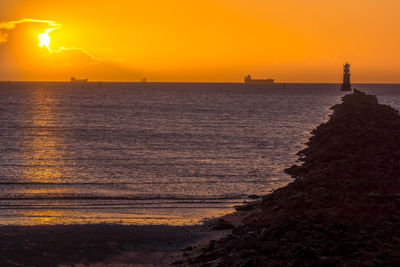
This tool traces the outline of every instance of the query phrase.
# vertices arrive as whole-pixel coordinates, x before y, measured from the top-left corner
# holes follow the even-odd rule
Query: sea
[[[232,212],[236,206],[251,201],[250,195],[265,195],[291,182],[292,178],[284,173],[283,169],[299,163],[296,153],[304,148],[312,130],[320,124],[327,121],[332,111],[330,107],[340,102],[342,95],[337,84],[268,84],[212,83],[100,83],[24,82],[0,82],[0,225],[79,224],[101,223],[146,225],[150,224],[193,225],[207,219]],[[400,109],[400,85],[382,84],[356,84],[355,88],[377,95],[380,102]]]

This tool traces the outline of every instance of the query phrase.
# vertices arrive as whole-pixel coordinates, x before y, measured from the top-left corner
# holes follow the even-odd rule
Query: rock
[[[275,242],[273,242],[269,241],[264,243],[261,249],[262,254],[267,255],[272,255],[276,254],[276,253],[280,248],[280,246]]]
[[[306,148],[299,152],[301,165],[295,165],[285,170],[296,180],[257,201],[252,201],[236,208],[239,218],[243,218],[240,225],[235,228],[223,219],[217,221],[215,225],[216,229],[232,229],[233,234],[219,241],[212,241],[207,249],[194,259],[201,266],[211,261],[228,266],[400,266],[400,197],[400,117],[398,111],[388,106],[379,104],[376,97],[355,90],[354,94],[344,96],[342,103],[332,107],[333,113],[328,122],[322,124],[314,129]]]
[[[357,251],[357,248],[354,243],[348,242],[346,242],[339,245],[336,250],[336,254],[340,256],[348,256],[352,254]]]
[[[189,246],[183,249],[184,252],[190,251],[193,251],[194,248],[191,246]]]
[[[252,257],[252,258],[245,260],[241,261],[238,265],[238,266],[242,267],[246,267],[261,266],[258,263],[258,258],[256,257]]]
[[[171,265],[180,265],[184,264],[184,261],[182,260],[178,260],[173,262],[172,261]]]
[[[212,228],[212,230],[227,230],[232,229],[235,227],[230,223],[228,222],[223,219],[220,219],[216,222],[215,222]]]
[[[387,265],[385,266],[396,267],[400,266],[400,258],[393,258],[395,259],[391,259],[385,264]]]

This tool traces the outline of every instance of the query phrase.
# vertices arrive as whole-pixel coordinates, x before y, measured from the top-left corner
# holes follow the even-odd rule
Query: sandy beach
[[[208,226],[185,226],[181,227],[163,226],[134,226],[112,225],[59,225],[55,226],[0,226],[0,266],[123,266],[167,266],[180,258],[184,253],[185,248],[203,244],[212,239],[218,239],[227,233],[223,231],[210,231]]]

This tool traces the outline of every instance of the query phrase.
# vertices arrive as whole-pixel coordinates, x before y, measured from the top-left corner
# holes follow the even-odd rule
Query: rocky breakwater
[[[265,196],[259,201],[240,208],[235,214],[222,219],[226,223],[233,218],[240,218],[240,223],[235,225],[232,234],[218,241],[213,241],[205,248],[192,254],[186,262],[190,265],[209,266],[400,266],[400,119],[399,112],[389,106],[378,104],[377,98],[355,90],[354,94],[344,96],[342,103],[332,107],[333,113],[328,122],[320,125],[314,130],[306,148],[298,153],[302,166],[293,166],[286,171],[296,179],[287,186]]]

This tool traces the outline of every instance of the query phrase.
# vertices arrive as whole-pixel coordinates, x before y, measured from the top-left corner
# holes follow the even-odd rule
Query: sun
[[[40,47],[46,47],[49,51],[50,49],[50,44],[51,40],[49,34],[49,32],[53,29],[49,29],[47,30],[43,33],[39,34],[39,36],[38,36],[40,41],[39,46]]]

